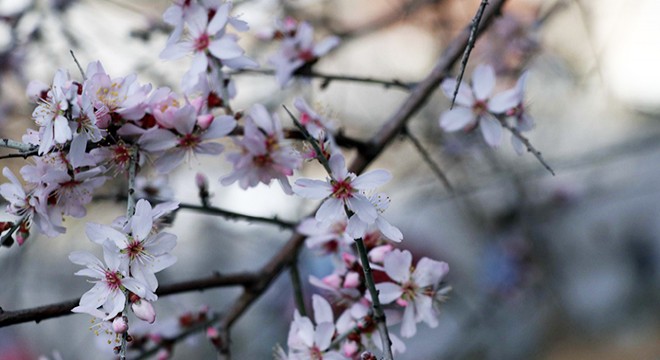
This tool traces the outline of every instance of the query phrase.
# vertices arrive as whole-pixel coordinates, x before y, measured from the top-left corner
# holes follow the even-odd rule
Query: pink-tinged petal
[[[356,239],[364,237],[368,229],[368,224],[360,219],[358,215],[353,215],[349,220],[345,231],[351,238]]]
[[[416,334],[416,323],[414,317],[414,308],[411,303],[405,309],[402,321],[401,332],[401,336],[405,338],[410,338]]]
[[[169,254],[164,254],[159,256],[152,262],[148,264],[148,270],[152,272],[152,273],[156,273],[165,269],[175,264],[178,260],[176,256]]]
[[[147,286],[145,287],[151,291],[155,291],[158,287],[158,283],[157,279],[154,274],[154,272],[150,270],[147,264],[142,264],[139,262],[133,262],[131,265],[131,274],[136,281]]]
[[[423,287],[437,285],[448,272],[450,268],[446,262],[441,262],[424,257],[418,262],[412,275],[413,280],[418,286]]]
[[[324,181],[311,179],[306,179],[305,178],[296,180],[293,186],[293,192],[298,195],[306,198],[315,199],[322,199],[327,197],[332,194],[332,187],[328,182]]]
[[[320,57],[324,55],[337,46],[340,42],[340,38],[336,36],[331,36],[324,39],[315,46],[314,47],[313,52],[316,57]]]
[[[126,243],[127,239],[125,234],[115,229],[108,226],[103,225],[94,223],[87,223],[85,228],[85,232],[88,238],[93,242],[97,244],[101,245],[107,240],[111,240],[117,247],[122,248],[126,247]]]
[[[402,288],[398,285],[393,283],[387,282],[383,282],[385,283],[380,283],[376,284],[376,288],[379,292],[378,296],[381,303],[388,304],[400,298],[403,293]]]
[[[335,198],[327,198],[321,205],[317,211],[315,217],[317,221],[331,221],[336,219],[340,219],[345,213],[342,201]]]
[[[120,250],[125,247],[120,248],[110,241],[107,241],[102,244],[103,250],[103,257],[108,269],[114,272],[119,271],[126,274],[128,270],[127,265],[128,256],[120,253]]]
[[[194,48],[192,43],[186,42],[182,42],[180,43],[176,43],[170,44],[160,53],[159,58],[166,60],[173,60],[178,59],[184,56],[193,52]]]
[[[363,221],[369,224],[374,223],[378,215],[377,211],[373,204],[365,197],[359,194],[353,194],[353,197],[348,198],[347,203],[348,207]]]
[[[208,48],[211,54],[220,59],[229,59],[238,57],[243,55],[244,51],[236,42],[233,38],[227,36],[215,40],[210,43]]]
[[[155,297],[155,295],[151,293],[152,292],[147,289],[146,285],[134,279],[130,278],[125,278],[121,280],[124,287],[142,298],[147,298],[147,299]]]
[[[224,28],[227,23],[229,16],[230,5],[225,3],[218,8],[214,16],[209,23],[207,29],[210,34],[215,34]]]
[[[103,272],[98,269],[94,269],[88,268],[86,269],[82,269],[74,273],[74,275],[79,276],[84,276],[98,279],[102,279],[104,276],[104,272]]]
[[[191,104],[187,104],[176,111],[175,120],[174,126],[179,134],[191,134],[196,124],[196,109]]]
[[[470,108],[474,104],[475,100],[471,89],[469,85],[463,82],[462,81],[455,99],[455,103],[462,106]],[[452,78],[448,78],[443,81],[441,85],[441,89],[447,98],[452,99],[454,91],[456,86],[457,80]]]
[[[388,239],[395,242],[402,242],[403,236],[399,229],[392,225],[381,216],[376,218],[376,224],[378,228],[382,234],[384,236]]]
[[[314,338],[315,334],[314,327],[310,319],[306,317],[300,317],[296,323],[298,326],[298,336],[301,341],[310,349],[314,345]]]
[[[432,298],[428,296],[424,295],[419,295],[415,298],[414,303],[416,311],[416,322],[424,321],[429,327],[434,328],[438,326],[437,318],[434,312],[433,307]]]
[[[341,180],[345,179],[348,175],[348,171],[345,164],[345,160],[343,155],[339,153],[332,155],[329,161],[329,166],[332,172],[332,176],[337,180]]]
[[[477,66],[474,71],[472,77],[472,82],[474,94],[476,99],[481,100],[487,99],[491,96],[493,91],[495,87],[496,78],[494,70],[491,65],[482,65]]]
[[[314,311],[314,318],[316,323],[319,324],[325,322],[334,323],[334,317],[332,309],[329,303],[322,297],[318,295],[314,294],[312,298],[312,302]]]
[[[404,283],[410,279],[410,268],[412,264],[412,254],[406,250],[403,251],[396,249],[386,255],[383,262],[385,271],[390,278],[399,283]]]
[[[391,173],[386,170],[380,169],[378,170],[373,170],[358,176],[351,183],[352,187],[362,190],[366,190],[375,188],[380,186],[390,181],[392,177]]]
[[[122,291],[114,291],[104,305],[104,309],[109,313],[103,320],[108,320],[113,318],[117,315],[123,310],[125,306],[126,298]]]
[[[186,151],[182,149],[177,148],[168,151],[155,161],[154,165],[160,173],[167,173],[174,169],[182,163],[185,157]]]
[[[444,131],[451,132],[463,129],[467,126],[475,121],[475,116],[471,109],[464,107],[455,107],[454,109],[443,112],[440,118],[439,123]]]
[[[146,151],[151,152],[157,152],[167,150],[173,148],[177,145],[177,138],[175,134],[168,130],[156,128],[153,128],[148,130],[142,135],[138,141],[140,148]]]
[[[145,199],[141,199],[137,202],[134,215],[131,218],[131,228],[133,237],[140,241],[145,240],[148,236],[152,229],[153,225],[153,220],[151,214],[152,208],[149,202]]]
[[[145,246],[146,250],[152,255],[157,256],[168,253],[173,250],[176,245],[177,236],[166,232],[161,232],[151,237],[150,237],[148,242]]]
[[[73,251],[68,255],[69,260],[75,264],[90,267],[94,266],[99,269],[104,267],[101,261],[89,252],[81,251]]]
[[[255,104],[250,108],[250,112],[249,114],[252,121],[260,128],[264,130],[267,134],[271,134],[275,131],[273,123],[270,115],[267,110],[263,105],[259,104]]]
[[[62,144],[66,142],[72,138],[72,134],[71,129],[69,126],[68,121],[64,116],[57,116],[54,122],[54,137],[56,142]]]
[[[79,134],[73,138],[73,140],[71,143],[69,152],[70,162],[73,168],[77,168],[81,166],[84,162],[86,152],[87,138],[85,134]]]
[[[237,123],[234,118],[235,117],[223,115],[214,118],[213,121],[208,128],[202,135],[201,137],[203,140],[220,138],[229,134],[236,127]]]
[[[513,147],[515,152],[519,155],[522,155],[525,151],[525,146],[522,141],[518,138],[516,136],[512,135],[511,138],[511,143]]]
[[[488,110],[496,114],[502,114],[515,107],[520,104],[522,100],[516,89],[509,89],[498,94],[492,97],[488,102]]]
[[[492,147],[496,147],[500,145],[502,136],[502,125],[493,115],[489,114],[485,114],[480,117],[479,126],[482,134],[487,144]]]
[[[152,213],[153,219],[157,219],[179,208],[179,202],[173,201],[168,201],[166,202],[160,203],[153,207]]]
[[[229,59],[225,59],[222,61],[223,65],[233,69],[249,69],[258,68],[259,64],[254,60],[248,57],[244,56],[240,56],[238,57]]]
[[[196,154],[219,155],[224,149],[224,145],[218,143],[212,142],[206,142],[195,146],[194,151]]]
[[[110,290],[105,283],[99,282],[94,285],[94,287],[83,294],[80,300],[80,307],[86,308],[95,309],[103,305],[107,300],[110,294]]]
[[[329,348],[335,329],[333,322],[323,322],[317,324],[316,330],[314,334],[314,342],[321,351],[324,351]],[[324,360],[327,357],[323,356]]]

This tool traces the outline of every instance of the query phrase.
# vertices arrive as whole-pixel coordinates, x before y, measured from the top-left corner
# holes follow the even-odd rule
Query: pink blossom
[[[271,116],[263,105],[256,104],[251,107],[248,115],[245,119],[244,134],[242,139],[234,139],[234,143],[239,147],[241,151],[228,154],[227,158],[234,166],[233,172],[220,180],[223,185],[229,185],[238,181],[240,187],[244,189],[255,186],[259,183],[269,184],[274,179],[278,180],[285,193],[292,194],[291,188],[287,177],[292,175],[294,170],[301,166],[302,161],[299,155],[289,144],[284,137],[280,120],[276,115]]]
[[[492,105],[492,111],[503,114],[509,119],[513,119],[513,125],[519,132],[531,131],[534,127],[534,120],[528,113],[525,108],[524,99],[524,95],[526,80],[528,76],[528,72],[524,72],[519,78],[514,88],[504,91],[494,96],[491,101]],[[512,146],[518,155],[524,154],[525,149],[525,145],[521,142],[519,138],[512,134],[511,139]]]
[[[313,199],[325,199],[314,217],[319,221],[331,221],[340,219],[346,216],[344,208],[346,207],[354,213],[363,223],[372,224],[378,219],[378,212],[376,208],[364,194],[369,191],[388,182],[391,178],[391,174],[385,170],[374,170],[358,176],[349,172],[346,168],[344,158],[340,153],[331,157],[329,164],[332,172],[331,177],[325,181],[309,179],[298,179],[294,185],[294,192],[300,196]]]
[[[433,260],[425,257],[419,260],[416,266],[412,268],[412,254],[406,250],[395,249],[384,256],[384,269],[386,273],[394,282],[385,282],[376,284],[380,300],[384,305],[396,301],[400,305],[405,307],[402,323],[401,334],[405,338],[412,337],[416,332],[416,323],[423,321],[432,327],[438,326],[436,311],[433,306],[435,297],[438,293],[438,286],[440,282],[449,271],[447,263]]]
[[[39,104],[32,114],[35,121],[40,127],[40,132],[39,155],[43,154],[51,149],[56,144],[63,144],[72,139],[72,132],[68,120],[65,115],[66,111],[70,109],[70,102],[73,97],[68,71],[60,69],[56,73],[46,99],[39,99]]]
[[[72,309],[73,312],[86,313],[99,317],[99,312],[98,308],[102,308],[101,317],[105,320],[112,319],[124,309],[126,298],[124,291],[128,290],[141,297],[155,300],[157,296],[147,289],[145,285],[130,276],[125,272],[120,270],[120,258],[113,256],[109,256],[104,251],[106,265],[90,253],[81,251],[74,251],[69,256],[70,261],[76,264],[88,267],[75,273],[76,275],[89,277],[97,280],[92,281],[95,285],[81,297],[79,305]]]
[[[294,101],[294,105],[300,113],[299,121],[313,137],[318,138],[323,134],[327,134],[331,133],[335,130],[333,125],[329,121],[322,117],[311,108],[303,98],[297,97]]]
[[[156,317],[156,313],[151,302],[143,299],[139,299],[131,304],[131,308],[135,315],[140,319],[150,324],[154,323]]]
[[[441,127],[447,132],[451,132],[463,129],[470,130],[478,126],[487,144],[493,147],[499,146],[502,134],[502,127],[498,119],[493,114],[492,104],[490,100],[494,90],[496,78],[495,73],[492,67],[487,65],[479,65],[474,69],[472,80],[472,87],[462,83],[456,98],[457,106],[450,110],[445,111],[441,116],[439,122]],[[454,79],[446,79],[441,83],[441,88],[447,97],[452,98],[457,81]]]

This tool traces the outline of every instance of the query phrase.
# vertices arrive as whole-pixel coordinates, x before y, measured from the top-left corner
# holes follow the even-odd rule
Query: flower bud
[[[205,114],[197,117],[197,123],[200,128],[204,130],[205,130],[210,126],[214,119],[213,115],[209,114]]]
[[[368,255],[370,261],[374,263],[377,263],[382,264],[384,260],[384,256],[391,251],[392,251],[393,247],[392,245],[387,244],[385,245],[377,246],[370,251]]]
[[[150,302],[142,299],[136,302],[132,303],[131,308],[135,314],[138,318],[151,324],[156,320],[156,314],[154,308]]]
[[[329,286],[333,288],[339,288],[341,285],[341,278],[336,274],[332,274],[327,276],[322,279],[322,282]]]
[[[122,316],[118,316],[113,320],[112,325],[113,331],[118,334],[121,334],[125,333],[128,329],[128,323],[126,317]]]
[[[345,277],[343,287],[346,288],[356,288],[359,286],[360,282],[360,278],[358,273],[356,272],[351,271],[350,273],[349,271]]]

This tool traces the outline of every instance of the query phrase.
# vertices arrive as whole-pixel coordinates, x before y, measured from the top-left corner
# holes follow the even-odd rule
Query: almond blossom
[[[234,117],[223,115],[214,117],[209,114],[198,115],[197,110],[192,104],[187,104],[176,110],[172,119],[174,129],[170,130],[156,127],[151,128],[142,134],[138,141],[139,146],[146,151],[157,154],[158,157],[154,163],[157,170],[162,173],[168,173],[182,163],[186,155],[199,154],[205,154],[216,155],[221,153],[224,148],[223,144],[207,141],[222,137],[230,133],[237,126]]]
[[[65,143],[72,138],[72,134],[66,114],[70,109],[70,102],[75,94],[72,91],[68,72],[60,68],[56,73],[46,99],[39,99],[39,104],[31,114],[35,121],[40,127],[40,140],[38,153],[41,155],[48,151],[56,144],[61,144]]]
[[[111,227],[99,224],[88,223],[86,229],[87,236],[94,242],[103,246],[105,258],[117,258],[122,272],[129,273],[137,280],[146,285],[148,290],[155,291],[159,285],[154,274],[176,263],[177,258],[169,253],[176,245],[176,236],[166,232],[159,232],[153,233],[153,210],[148,201],[141,199],[136,205],[135,213],[129,220],[130,232],[121,231]]]
[[[280,119],[275,115],[271,116],[263,105],[255,104],[250,109],[248,115],[245,119],[244,134],[242,139],[234,139],[234,144],[239,147],[241,151],[228,154],[226,159],[234,165],[233,172],[220,180],[223,185],[229,185],[237,181],[242,189],[255,186],[260,183],[268,184],[274,179],[278,181],[286,194],[293,194],[288,179],[292,175],[294,169],[298,169],[302,163],[301,157],[291,146],[284,136]]]
[[[495,73],[492,67],[488,65],[480,65],[475,68],[473,73],[471,86],[461,83],[456,98],[456,107],[450,110],[445,111],[441,116],[439,122],[441,127],[447,132],[451,132],[463,129],[470,130],[478,126],[487,144],[492,147],[496,147],[500,145],[502,134],[502,126],[497,118],[493,114],[493,103],[490,101],[494,91],[496,78]],[[457,83],[457,79],[446,79],[441,83],[441,88],[445,95],[451,99]]]
[[[109,252],[104,252],[105,264],[93,255],[87,252],[81,251],[74,251],[69,256],[70,261],[76,264],[88,267],[79,271],[74,274],[97,279],[92,281],[95,285],[81,297],[79,305],[72,309],[73,312],[83,313],[87,313],[93,316],[108,320],[113,318],[123,311],[126,301],[126,296],[124,292],[128,290],[142,298],[155,300],[156,296],[144,284],[130,276],[126,272],[121,270],[121,262],[119,258],[114,256],[109,256]]]
[[[513,120],[513,127],[522,132],[529,131],[534,128],[534,120],[528,113],[525,108],[524,99],[524,94],[526,82],[528,75],[527,71],[520,76],[513,88],[502,92],[493,97],[491,107],[494,112],[504,114],[505,117]],[[525,146],[518,137],[512,134],[511,139],[512,146],[518,155],[524,154]]]
[[[386,273],[394,282],[384,282],[376,284],[380,300],[384,305],[395,301],[405,308],[402,321],[401,336],[408,338],[416,334],[416,323],[423,321],[431,327],[438,326],[436,311],[434,305],[435,298],[443,295],[438,286],[449,270],[447,263],[437,261],[424,257],[420,259],[415,267],[412,266],[412,254],[406,250],[395,249],[384,256],[384,269]]]
[[[378,211],[365,194],[391,180],[391,174],[385,170],[374,170],[358,176],[346,169],[344,157],[340,153],[330,157],[329,164],[332,176],[325,181],[309,179],[300,179],[295,182],[293,191],[298,195],[306,198],[317,199],[325,199],[314,217],[319,221],[329,221],[338,220],[346,216],[345,207],[353,212],[363,223],[371,224],[377,221]]]

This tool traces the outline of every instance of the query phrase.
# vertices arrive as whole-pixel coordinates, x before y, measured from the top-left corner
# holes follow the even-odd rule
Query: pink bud
[[[138,318],[151,324],[155,321],[156,317],[155,311],[152,305],[149,301],[143,300],[139,300],[136,302],[132,303],[131,308],[135,314]]]
[[[203,189],[207,189],[208,187],[208,180],[206,176],[203,173],[199,172],[195,175],[195,181],[198,188]]]
[[[408,306],[408,302],[407,301],[400,298],[396,300],[396,303],[401,306],[403,307],[407,307]]]
[[[214,327],[213,328],[212,326],[207,328],[206,333],[207,338],[212,339],[217,339],[219,338],[219,334],[218,330]]]
[[[347,267],[352,267],[352,265],[356,262],[356,258],[354,255],[345,252],[345,253],[342,254],[342,258]]]
[[[171,355],[170,351],[166,349],[161,349],[157,354],[156,359],[159,360],[166,360],[170,359]]]
[[[324,283],[333,288],[339,288],[341,285],[341,278],[336,274],[332,274],[327,276],[322,279],[323,283]]]
[[[113,331],[118,334],[122,334],[128,330],[128,324],[127,319],[123,316],[118,316],[113,320],[112,325]]]
[[[205,114],[197,117],[197,123],[200,128],[204,130],[208,128],[210,126],[214,119],[213,115],[209,114]]]
[[[392,251],[393,247],[392,245],[387,244],[385,245],[377,246],[370,251],[368,255],[370,261],[376,263],[383,263],[384,259],[384,256],[388,253]]]
[[[346,341],[343,346],[343,352],[345,356],[351,358],[356,354],[359,349],[358,344],[354,341]]]
[[[345,288],[356,288],[359,286],[360,282],[359,274],[356,272],[351,272],[353,271],[349,272],[348,272],[345,278],[343,286]]]

